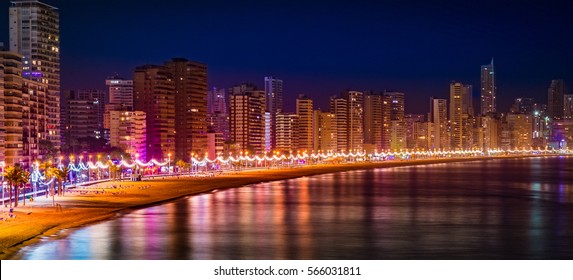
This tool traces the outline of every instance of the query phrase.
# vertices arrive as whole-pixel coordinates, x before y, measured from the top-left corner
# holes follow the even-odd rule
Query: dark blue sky
[[[520,1],[476,1],[472,4],[455,1],[434,1],[427,3],[403,1],[241,1],[192,0],[186,1],[73,1],[44,0],[49,4],[60,8],[62,89],[91,88],[104,88],[104,78],[115,73],[131,78],[134,67],[148,63],[158,64],[172,57],[184,57],[208,64],[209,86],[226,87],[245,81],[251,81],[263,87],[263,76],[272,75],[284,79],[286,109],[292,110],[296,94],[304,93],[312,97],[319,106],[326,110],[328,97],[345,89],[366,90],[398,90],[406,93],[406,112],[423,113],[427,111],[430,96],[445,97],[449,96],[449,84],[453,79],[472,84],[478,101],[480,66],[495,58],[499,103],[498,110],[506,111],[512,99],[521,96],[533,97],[546,103],[547,88],[551,79],[562,78],[569,82],[573,80],[573,16],[566,3],[542,1],[525,4]],[[8,42],[8,1],[2,0],[0,4],[0,40]]]

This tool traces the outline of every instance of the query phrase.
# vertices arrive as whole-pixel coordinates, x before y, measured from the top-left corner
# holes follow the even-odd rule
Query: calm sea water
[[[573,259],[573,158],[542,158],[495,160],[345,172],[266,183],[194,196],[166,204],[139,210],[123,215],[119,218],[76,230],[63,239],[49,239],[22,250],[18,258],[29,259],[338,259]]]

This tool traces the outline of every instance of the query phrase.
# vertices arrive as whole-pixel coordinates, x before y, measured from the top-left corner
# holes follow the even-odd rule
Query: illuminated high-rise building
[[[134,75],[134,111],[142,111],[146,113],[146,154],[147,160],[155,159],[160,161],[167,160],[170,153],[172,157],[175,150],[175,86],[172,73],[165,66],[151,65],[144,65],[136,68]]]
[[[511,113],[530,114],[532,114],[535,109],[536,105],[534,100],[535,99],[531,98],[519,97],[521,98],[516,98],[510,109]]]
[[[229,90],[230,94],[230,140],[239,151],[249,152],[257,154],[261,154],[265,152],[265,92],[257,89],[254,85],[245,83],[234,87]]]
[[[97,90],[78,90],[76,91],[65,91],[62,96],[62,113],[61,118],[64,129],[63,131],[64,141],[69,151],[70,147],[73,143],[77,143],[81,141],[91,141],[88,139],[104,139],[104,107],[105,91]]]
[[[227,97],[225,89],[221,89],[214,87],[207,92],[207,115],[208,125],[207,129],[221,134],[223,141],[229,140],[229,118],[227,102]]]
[[[61,143],[60,126],[60,54],[59,15],[58,9],[36,0],[11,1],[12,5],[9,9],[9,48],[11,52],[18,53],[23,56],[22,65],[22,76],[24,80],[28,80],[32,88],[47,88],[46,105],[47,118],[46,135],[41,137],[50,142],[58,151]],[[45,85],[38,85],[34,83],[41,83]]]
[[[447,99],[439,99],[432,97],[430,99],[430,105],[429,122],[432,127],[430,131],[431,131],[432,138],[430,141],[429,148],[434,149],[449,149],[450,145],[448,134],[448,106]]]
[[[271,116],[271,148],[274,149],[276,145],[275,133],[276,127],[275,129],[276,123],[275,119],[276,117],[276,113],[284,110],[283,105],[283,80],[277,78],[275,77],[269,76],[264,78],[265,105],[265,110],[269,112]]]
[[[548,89],[548,112],[550,118],[558,120],[563,118],[564,112],[564,98],[567,88],[563,80],[561,78],[556,80],[552,80],[550,85]]]
[[[296,113],[298,117],[296,128],[296,137],[297,141],[296,145],[296,149],[300,151],[306,151],[310,154],[313,149],[313,100],[304,95],[300,95],[296,100]]]
[[[330,113],[334,115],[334,122],[333,126],[336,133],[333,141],[335,141],[333,152],[339,152],[346,151],[348,146],[348,110],[347,103],[346,99],[335,96],[330,98]]]
[[[363,151],[364,147],[363,144],[364,139],[363,126],[363,93],[356,91],[344,91],[341,97],[346,100],[347,106],[347,126],[348,132],[347,139],[347,151]]]
[[[106,79],[106,85],[108,88],[109,104],[115,104],[119,105],[120,109],[123,110],[129,111],[133,110],[133,80],[126,79],[116,76]]]
[[[313,120],[313,130],[314,132],[313,139],[314,144],[313,145],[315,151],[319,151],[323,153],[336,150],[336,117],[333,113],[327,112],[323,112],[319,110],[315,110]]]
[[[483,130],[483,142],[482,140],[483,147],[483,151],[498,149],[501,147],[500,134],[501,136],[501,121],[497,116],[490,114],[491,115],[482,116],[481,121],[481,126]]]
[[[297,122],[298,116],[293,113],[278,111],[276,117],[276,146],[275,150],[281,152],[285,152],[294,150],[296,146],[296,132]]]
[[[491,63],[487,65],[482,65],[481,68],[481,115],[485,115],[489,113],[496,113],[496,97],[497,91],[495,81],[494,61],[492,57]]]
[[[412,114],[408,114],[404,117],[406,140],[406,148],[411,149],[427,149],[427,137],[428,133],[424,115]]]
[[[383,126],[382,137],[383,149],[390,150],[398,150],[406,148],[406,134],[404,118],[405,106],[405,94],[400,92],[383,92],[382,109],[382,122]]]
[[[56,139],[50,137],[50,106],[46,105],[49,103],[49,92],[47,84],[29,79],[22,79],[22,124],[23,132],[22,136],[23,144],[23,157],[22,161],[24,166],[31,166],[37,160],[49,160],[58,155],[51,153],[55,151],[48,151],[48,146],[53,145],[55,150],[59,150],[54,143],[60,143],[59,135]]]
[[[146,114],[142,111],[110,111],[110,146],[120,148],[132,156],[137,155],[142,159],[147,158],[146,151]]]
[[[573,119],[573,94],[565,94],[564,97],[564,118],[567,119]]]
[[[193,61],[183,58],[174,58],[164,64],[173,78],[175,89],[175,158],[182,159],[189,158],[190,154],[193,153],[203,156],[207,151],[207,66],[202,63]]]
[[[0,78],[0,91],[1,98],[0,102],[3,106],[1,113],[3,118],[3,123],[0,129],[3,129],[3,149],[4,163],[8,166],[23,161],[23,120],[22,79],[21,75],[22,71],[21,55],[14,53],[0,50],[0,70],[2,75]]]
[[[364,142],[365,148],[370,147],[370,149],[377,150],[379,151],[383,149],[382,140],[382,132],[383,128],[382,119],[382,107],[383,99],[381,94],[367,93],[364,97],[364,123],[363,121],[364,129]]]
[[[471,85],[466,85],[459,82],[452,82],[450,85],[450,117],[451,141],[451,149],[467,149],[472,147],[473,129],[471,124],[471,120],[473,117],[473,109],[471,105],[472,87]]]
[[[528,114],[514,113],[509,113],[507,116],[507,120],[510,132],[510,143],[511,149],[531,149],[532,145],[532,130],[533,126],[532,121],[532,116]]]

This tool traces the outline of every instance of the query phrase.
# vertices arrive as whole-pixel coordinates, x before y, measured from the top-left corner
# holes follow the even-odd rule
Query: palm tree
[[[115,179],[117,175],[117,173],[119,169],[113,162],[112,160],[108,160],[107,163],[109,167],[109,179]]]
[[[48,172],[52,167],[52,163],[51,161],[47,161],[42,163],[38,166],[39,171],[43,173],[45,178],[48,180],[51,178],[50,174],[48,174]],[[46,198],[48,198],[48,192],[46,189]]]
[[[56,172],[57,168],[53,167],[50,167],[44,170],[44,176],[46,181],[51,181],[49,180],[55,179]],[[53,195],[55,193],[53,193],[55,189],[55,182],[52,182],[51,187],[48,185],[49,191],[47,188],[46,193],[46,198],[48,198],[49,193]]]
[[[4,173],[3,175],[5,179],[5,180],[9,182],[9,205],[11,209],[12,207],[12,188],[18,184],[20,179],[22,176],[23,168],[18,164],[13,165],[15,166],[10,166],[6,168]],[[17,201],[16,199],[15,206],[16,207],[17,205]]]
[[[18,185],[22,188],[24,193],[23,197],[24,205],[25,207],[26,197],[26,193],[25,191],[26,187],[25,187],[26,185],[29,181],[30,176],[30,172],[26,170],[23,170],[20,175],[20,177],[18,181]],[[16,197],[18,197],[18,191],[16,191]],[[18,202],[18,199],[16,199],[16,206]]]
[[[60,170],[54,167],[50,167],[47,171],[46,169],[45,175],[46,179],[54,179],[58,180],[59,183],[61,179],[59,172],[60,174]],[[52,187],[50,190],[50,194],[52,195],[53,201],[53,206],[55,206],[55,197],[56,191],[55,186],[55,182],[56,181],[52,182]]]
[[[182,160],[178,160],[176,163],[176,165],[178,168],[179,169],[179,173],[181,173],[183,169],[184,170],[187,166],[187,163],[186,162]]]
[[[65,195],[65,188],[63,184],[63,183],[67,182],[69,175],[71,171],[68,167],[63,167],[62,169],[58,169],[57,175],[56,177],[58,180],[59,186],[58,193],[60,195]]]

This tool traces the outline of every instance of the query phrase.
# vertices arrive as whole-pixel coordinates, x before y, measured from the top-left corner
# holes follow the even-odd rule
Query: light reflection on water
[[[573,163],[572,158],[536,158],[532,159],[503,160],[407,167],[338,173],[260,184],[195,196],[162,205],[134,211],[116,219],[79,229],[62,239],[47,241],[24,249],[19,257],[26,259],[544,259],[573,258],[573,170],[566,168]]]

